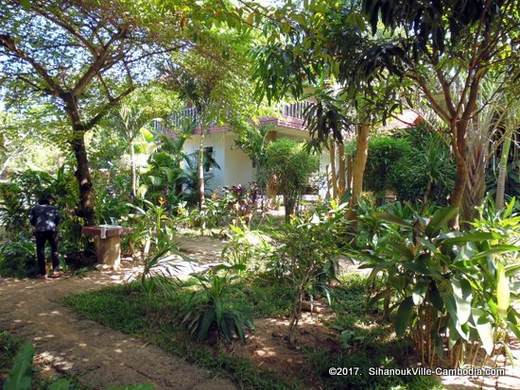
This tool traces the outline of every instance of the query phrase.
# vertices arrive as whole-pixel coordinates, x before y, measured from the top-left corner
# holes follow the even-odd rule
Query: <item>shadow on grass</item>
[[[242,388],[268,389],[304,388],[307,377],[319,378],[319,388],[334,389],[428,389],[443,388],[434,379],[429,377],[377,376],[369,375],[368,367],[408,367],[407,356],[412,355],[410,347],[405,341],[393,339],[390,325],[383,321],[377,309],[367,307],[367,293],[366,280],[359,276],[348,276],[334,291],[332,308],[337,315],[327,324],[340,334],[338,345],[333,348],[304,347],[301,352],[305,365],[312,372],[307,372],[302,368],[300,376],[293,378],[284,377],[258,367],[249,359],[232,356],[219,344],[212,346],[192,341],[186,331],[178,325],[177,316],[182,305],[189,296],[190,290],[180,289],[176,299],[167,300],[157,296],[145,294],[138,283],[112,287],[97,291],[67,297],[64,302],[76,311],[91,319],[117,330],[140,337],[165,350],[231,379]],[[240,280],[241,294],[233,297],[237,304],[248,309],[254,318],[280,317],[288,313],[291,296],[289,287],[261,278],[256,278],[248,281]],[[336,376],[329,375],[329,367],[360,368],[356,375]]]

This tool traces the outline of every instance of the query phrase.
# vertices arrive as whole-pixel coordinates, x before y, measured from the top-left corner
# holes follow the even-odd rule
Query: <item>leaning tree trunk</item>
[[[95,201],[92,182],[89,167],[89,163],[85,143],[84,135],[87,130],[81,121],[76,98],[69,94],[62,96],[65,103],[66,110],[71,122],[74,136],[71,141],[72,147],[77,163],[77,168],[75,172],[75,176],[78,182],[79,190],[79,204],[76,212],[78,216],[84,220],[87,226],[93,226],[96,222],[94,207]]]
[[[507,166],[508,160],[512,139],[513,134],[514,126],[508,126],[506,128],[499,165],[499,172],[497,180],[496,191],[496,206],[497,210],[503,209],[505,200],[505,186],[507,175]]]

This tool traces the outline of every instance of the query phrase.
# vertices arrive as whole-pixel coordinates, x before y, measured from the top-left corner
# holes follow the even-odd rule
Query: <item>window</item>
[[[213,147],[211,146],[204,148],[204,160],[205,160],[204,164],[204,168],[205,172],[209,172],[214,160],[213,151]]]

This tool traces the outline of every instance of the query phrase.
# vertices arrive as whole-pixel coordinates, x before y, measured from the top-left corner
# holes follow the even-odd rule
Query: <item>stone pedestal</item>
[[[83,234],[93,236],[96,249],[96,254],[97,260],[100,264],[104,264],[115,270],[120,270],[121,250],[121,236],[130,232],[131,229],[120,227],[122,226],[106,225],[102,225],[100,226],[93,226],[83,227],[82,232]]]
[[[115,270],[119,270],[120,266],[121,251],[120,244],[120,236],[114,236],[102,239],[98,236],[94,236],[94,241],[96,249],[96,256],[99,263],[104,264],[110,267]]]

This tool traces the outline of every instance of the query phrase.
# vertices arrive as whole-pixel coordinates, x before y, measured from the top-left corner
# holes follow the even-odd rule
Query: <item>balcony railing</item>
[[[279,107],[280,114],[285,117],[290,117],[294,118],[305,119],[304,117],[305,111],[310,104],[309,102],[305,101],[303,102],[298,102],[290,104],[284,104]]]
[[[304,119],[304,114],[306,109],[310,103],[308,102],[296,102],[298,103],[286,104],[282,104],[278,106],[278,110],[279,114],[283,117],[290,117],[295,118]],[[191,119],[197,125],[199,119],[196,108],[188,108],[172,114],[169,118],[169,121],[173,127],[180,128],[187,119]]]

